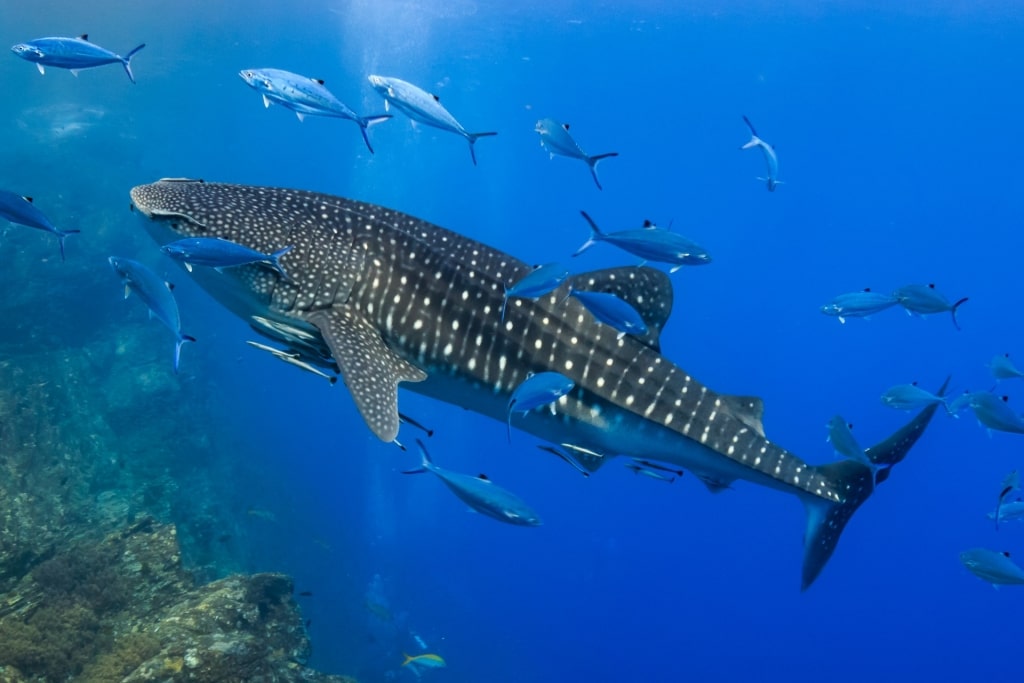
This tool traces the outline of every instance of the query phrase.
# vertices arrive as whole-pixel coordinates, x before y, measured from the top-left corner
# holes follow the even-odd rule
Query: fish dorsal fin
[[[644,219],[642,227],[645,229],[656,229],[657,227],[653,222],[648,219]]]
[[[347,306],[336,306],[306,314],[304,319],[319,329],[341,371],[341,375],[366,423],[378,438],[386,442],[394,441],[397,436],[400,424],[397,389],[400,381],[418,382],[426,379],[427,374],[400,357],[385,344],[378,331],[361,315]]]
[[[323,79],[310,79],[314,82],[322,86],[326,83],[325,82]]]
[[[765,436],[762,422],[764,407],[763,400],[756,396],[722,395],[721,399],[728,408],[728,412],[748,427],[755,430],[762,438]]]
[[[435,94],[431,94],[432,98],[437,102],[438,102],[439,104],[440,100],[439,96]]]
[[[563,123],[562,126],[564,130],[568,132],[570,127],[568,123]]]
[[[569,282],[573,290],[614,294],[634,308],[639,314],[648,328],[648,334],[636,338],[654,350],[659,350],[660,346],[659,336],[671,313],[673,302],[673,289],[668,275],[660,270],[643,266],[634,266],[603,269],[580,274],[570,278]]]
[[[870,292],[872,291],[870,287],[866,287],[862,290],[865,292]]]
[[[1011,556],[1009,551],[1002,551],[1002,555],[1007,558],[1010,558]]]
[[[29,196],[24,196],[23,199],[30,203],[34,203],[34,201],[33,197]]]
[[[488,478],[486,474],[482,473],[478,475],[477,479],[484,482],[491,483],[490,479]]]
[[[89,37],[87,33],[84,33],[79,36],[81,40],[88,41],[89,39]]]

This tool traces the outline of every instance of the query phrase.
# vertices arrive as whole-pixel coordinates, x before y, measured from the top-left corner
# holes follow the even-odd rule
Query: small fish
[[[636,458],[632,458],[633,462],[647,468],[670,473],[680,477],[684,476],[684,470],[676,469],[645,460]]]
[[[605,153],[591,156],[585,153],[569,132],[569,125],[558,122],[550,118],[545,118],[538,121],[535,125],[535,130],[540,136],[540,144],[549,152],[551,159],[556,155],[581,160],[588,165],[594,180],[599,190],[603,189],[598,179],[596,168],[598,162],[606,158],[619,156],[617,152]]]
[[[1010,359],[1008,354],[994,356],[988,366],[993,376],[998,380],[1024,377],[1024,372],[1018,369]]]
[[[393,106],[404,113],[411,119],[427,125],[458,134],[466,138],[469,143],[472,161],[476,166],[474,143],[481,137],[498,135],[494,132],[469,133],[440,102],[440,98],[410,83],[397,78],[374,75],[368,77],[372,87],[385,99],[385,110]]]
[[[888,407],[895,409],[908,411],[922,409],[931,405],[940,404],[949,410],[946,399],[919,387],[916,381],[910,384],[903,384],[894,386],[885,391],[881,397],[881,402]]]
[[[518,385],[511,395],[508,405],[507,425],[509,442],[511,442],[511,421],[513,413],[521,413],[525,416],[529,412],[541,406],[551,405],[553,412],[554,408],[553,403],[570,392],[575,386],[574,381],[557,372],[548,371],[530,375]]]
[[[1019,585],[1024,584],[1024,571],[1010,559],[1009,552],[997,552],[982,548],[976,548],[960,553],[960,560],[969,571],[998,588],[999,585]]]
[[[405,660],[401,666],[407,666],[429,668],[442,668],[446,667],[446,662],[441,656],[434,654],[424,654],[413,656],[403,653]]]
[[[127,56],[123,57],[88,41],[88,35],[84,34],[79,37],[45,37],[14,45],[11,49],[18,57],[35,63],[40,74],[45,74],[45,66],[69,69],[75,76],[81,70],[113,63],[121,63],[131,82],[136,82],[131,69],[131,60],[146,44],[141,44],[130,51]]]
[[[308,372],[328,380],[332,386],[337,382],[337,376],[328,374],[302,359],[300,353],[281,350],[255,341],[247,340],[248,344],[260,350],[266,351],[278,359]]]
[[[399,418],[401,422],[408,424],[424,432],[428,437],[432,437],[434,433],[434,430],[426,428],[425,426],[405,414],[399,413]]]
[[[506,523],[524,526],[539,526],[542,522],[538,515],[523,501],[517,496],[493,483],[483,475],[476,477],[443,469],[432,462],[423,442],[417,438],[422,460],[421,468],[405,472],[407,474],[430,472],[434,474],[460,499],[472,508],[485,515]]]
[[[639,475],[641,474],[650,478],[671,483],[675,481],[676,477],[674,476],[670,476],[658,471],[641,465],[634,461],[630,463],[626,464],[626,468]]]
[[[63,262],[65,257],[64,239],[70,234],[80,233],[78,229],[68,230],[61,230],[55,227],[45,215],[38,209],[34,205],[31,197],[24,197],[8,191],[0,190],[0,217],[13,223],[53,233],[58,237]]]
[[[156,318],[175,334],[176,339],[174,359],[174,372],[178,371],[181,346],[186,342],[196,342],[195,338],[182,333],[178,308],[172,292],[172,285],[164,281],[146,266],[134,260],[113,256],[109,256],[108,261],[114,270],[121,278],[125,286],[125,299],[133,290],[149,308],[151,316]]]
[[[569,294],[578,299],[596,319],[614,328],[620,333],[616,336],[621,339],[625,334],[640,336],[647,334],[648,330],[647,326],[638,312],[629,304],[614,294],[602,292],[592,292],[573,289]]]
[[[570,465],[585,477],[589,477],[590,473],[573,458],[565,452],[553,446],[547,445],[537,445],[539,449],[554,455]]]
[[[193,265],[209,266],[218,269],[253,264],[265,265],[275,271],[286,281],[291,281],[278,260],[292,250],[293,246],[288,246],[269,254],[264,253],[222,238],[214,237],[194,237],[179,240],[162,246],[161,250],[170,257],[184,264],[190,273]]]
[[[517,281],[511,286],[505,286],[505,295],[501,312],[501,319],[503,322],[507,304],[509,298],[516,298],[535,299],[557,289],[570,275],[569,271],[558,263],[548,263],[536,267],[529,273]]]
[[[988,518],[996,521],[996,523],[1024,519],[1024,501],[1018,500],[1003,504],[994,512],[987,514]]]
[[[390,114],[370,116],[360,116],[331,93],[324,85],[324,80],[310,78],[280,69],[247,69],[239,72],[239,76],[250,86],[262,95],[264,106],[269,107],[272,102],[276,102],[295,112],[301,122],[306,115],[320,116],[346,119],[354,122],[359,126],[365,143],[370,153],[374,151],[369,141],[367,131],[368,127],[391,118]]]
[[[1024,434],[1024,420],[1013,411],[1008,404],[1008,396],[1001,397],[988,392],[969,392],[955,399],[948,409],[951,414],[956,414],[965,407],[971,408],[980,424],[992,430]]]
[[[851,431],[852,426],[837,414],[828,422],[828,438],[836,452],[845,457],[873,467],[873,465]]]
[[[303,591],[297,594],[301,597],[312,597],[313,593],[310,591]]]
[[[1014,491],[1020,489],[1020,478],[1017,470],[1014,470],[1005,477],[1002,484],[995,513],[995,521],[997,531],[1000,517],[1000,511],[1007,497]]]
[[[765,182],[769,191],[773,192],[781,182],[777,180],[778,172],[778,162],[776,154],[773,147],[758,136],[754,127],[748,118],[744,115],[742,118],[750,130],[752,137],[748,142],[741,146],[741,149],[760,148],[763,154],[767,168],[767,177],[757,179]]]
[[[899,301],[892,295],[873,292],[869,287],[861,291],[842,294],[820,308],[821,312],[826,315],[837,317],[841,323],[845,323],[847,318],[856,317],[866,317],[896,305]]]
[[[703,265],[711,262],[711,257],[706,250],[684,237],[668,230],[661,229],[646,220],[643,228],[604,233],[584,210],[580,212],[591,228],[591,236],[572,256],[578,256],[595,243],[602,241],[612,244],[647,261],[672,264],[671,272],[675,272],[685,265]]]
[[[958,307],[969,300],[967,296],[951,304],[946,297],[937,291],[934,284],[923,285],[913,284],[896,289],[892,294],[902,306],[907,310],[908,314],[925,315],[950,311],[953,323],[957,330],[961,330],[956,316]]]

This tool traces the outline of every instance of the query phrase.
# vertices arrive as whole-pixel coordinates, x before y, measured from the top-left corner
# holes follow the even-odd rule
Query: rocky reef
[[[353,679],[320,673],[304,666],[312,647],[288,577],[280,574],[241,574],[244,540],[232,525],[223,469],[239,466],[221,442],[208,387],[187,371],[177,376],[170,370],[170,340],[159,326],[146,323],[144,310],[130,310],[113,323],[93,306],[90,329],[70,323],[71,313],[52,324],[31,295],[12,286],[12,298],[0,312],[11,323],[0,328],[0,683],[212,682],[341,682]],[[58,297],[61,310],[86,310]]]

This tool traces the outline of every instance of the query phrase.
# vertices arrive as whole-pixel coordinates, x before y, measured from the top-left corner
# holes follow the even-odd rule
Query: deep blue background
[[[803,509],[794,499],[744,483],[713,497],[690,475],[670,486],[636,477],[614,461],[588,480],[534,448],[534,439],[518,432],[507,446],[503,425],[403,392],[402,409],[437,430],[430,449],[443,467],[486,474],[528,500],[546,520],[539,529],[513,528],[470,513],[433,478],[400,476],[416,459],[372,438],[342,388],[294,371],[243,345],[251,333],[162,258],[127,209],[129,187],[167,175],[300,187],[382,203],[460,231],[536,263],[565,258],[587,237],[580,208],[610,230],[635,226],[645,218],[673,227],[711,250],[715,263],[675,274],[676,306],[663,338],[663,352],[716,391],[763,396],[767,435],[813,463],[832,459],[824,424],[839,411],[864,444],[876,443],[908,419],[877,401],[890,385],[917,380],[934,387],[951,373],[955,390],[990,388],[986,362],[998,352],[1024,357],[1021,329],[1019,154],[1023,12],[1016,3],[910,3],[898,12],[870,2],[831,7],[812,2],[680,3],[486,2],[213,2],[75,3],[0,4],[0,46],[46,35],[89,33],[95,42],[120,52],[147,41],[133,63],[137,86],[115,64],[77,77],[53,68],[45,76],[12,55],[0,59],[0,187],[32,195],[56,223],[84,231],[68,241],[68,264],[60,269],[52,236],[11,227],[0,240],[8,260],[37,260],[82,337],[143,311],[125,306],[103,260],[110,252],[140,258],[175,279],[186,332],[201,340],[183,351],[182,381],[206,382],[224,408],[205,425],[238,447],[197,457],[217,463],[229,523],[246,532],[245,569],[286,571],[315,596],[305,600],[318,667],[372,681],[412,676],[396,669],[418,633],[450,666],[424,675],[450,681],[984,680],[1007,674],[1006,653],[1019,650],[1021,594],[1014,588],[994,591],[960,566],[958,552],[977,545],[1024,554],[1024,529],[1010,524],[997,533],[987,518],[1003,476],[1020,463],[1020,435],[987,435],[970,419],[938,418],[919,445],[855,517],[819,582],[799,593]],[[501,132],[478,142],[475,168],[462,139],[396,118],[370,130],[377,155],[369,156],[354,124],[266,109],[236,73],[250,67],[280,67],[321,79],[357,112],[380,113],[383,104],[365,79],[370,72],[401,77],[435,92],[468,129]],[[946,315],[910,319],[896,309],[842,326],[816,309],[837,294],[866,287],[882,290],[932,281],[952,299],[968,296],[958,334]],[[566,121],[585,150],[622,155],[601,163],[602,193],[580,162],[546,156],[532,128],[547,116]],[[756,180],[764,166],[758,152],[737,150],[749,138],[740,116],[746,113],[778,151],[782,184],[772,195]],[[384,623],[365,608],[365,592],[379,573],[394,620]],[[581,270],[631,261],[602,244],[571,264]],[[1010,381],[1001,388],[1021,410],[1024,390]],[[55,304],[41,294],[39,316]]]

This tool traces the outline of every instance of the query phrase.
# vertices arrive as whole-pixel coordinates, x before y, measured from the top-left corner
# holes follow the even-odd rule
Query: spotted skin
[[[479,242],[405,214],[374,205],[311,192],[186,181],[162,181],[132,189],[132,202],[146,218],[153,237],[166,240],[168,229],[178,236],[218,236],[266,253],[295,245],[280,261],[289,281],[264,268],[199,281],[239,315],[307,324],[320,331],[370,428],[384,441],[397,436],[397,385],[404,380],[410,389],[505,421],[510,394],[532,373],[558,372],[574,382],[575,388],[546,410],[513,417],[513,425],[552,443],[567,443],[597,453],[632,456],[674,464],[722,487],[740,478],[798,496],[808,509],[803,585],[810,586],[830,556],[847,520],[872,491],[871,469],[852,461],[813,466],[764,437],[760,399],[714,393],[658,351],[658,334],[668,317],[673,301],[667,275],[649,268],[626,267],[578,275],[537,300],[513,299],[500,319],[505,290],[530,272],[528,264]],[[580,302],[566,296],[572,287],[614,292],[635,307],[651,326],[647,338],[617,337],[617,330],[597,321]],[[875,462],[891,459],[889,448],[909,449],[931,417],[930,412],[920,425],[875,453]]]

